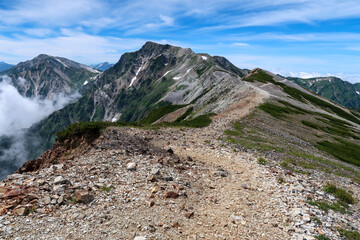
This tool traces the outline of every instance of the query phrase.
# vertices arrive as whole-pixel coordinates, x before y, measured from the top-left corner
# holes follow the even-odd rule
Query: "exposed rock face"
[[[66,94],[78,89],[83,85],[85,81],[90,81],[90,78],[95,76],[101,72],[85,65],[72,61],[65,58],[49,56],[44,54],[41,54],[33,59],[25,62],[20,63],[14,67],[2,73],[2,75],[7,75],[12,78],[13,84],[23,96],[30,97],[35,97],[51,99],[55,96],[61,93]]]

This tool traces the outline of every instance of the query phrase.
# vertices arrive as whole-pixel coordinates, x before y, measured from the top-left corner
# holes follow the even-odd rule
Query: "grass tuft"
[[[348,192],[347,191],[332,184],[327,184],[324,188],[323,190],[328,193],[329,193],[333,194],[336,198],[345,203],[350,204],[354,204],[355,202],[355,200],[353,196]]]
[[[351,231],[340,228],[338,228],[338,232],[339,232],[341,237],[345,238],[347,240],[360,240],[360,233],[356,231]]]
[[[111,191],[111,187],[109,187],[105,185],[101,186],[103,187],[100,187],[101,190],[106,192],[110,192]]]
[[[262,165],[266,165],[267,164],[267,160],[263,158],[259,157],[261,158],[258,158],[258,162],[257,160],[258,164]]]

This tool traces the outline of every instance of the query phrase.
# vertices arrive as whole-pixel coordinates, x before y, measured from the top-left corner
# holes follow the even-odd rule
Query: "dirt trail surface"
[[[334,201],[334,197],[321,191],[327,180],[320,175],[307,176],[286,171],[275,165],[259,165],[257,154],[244,152],[235,152],[221,140],[224,130],[231,127],[231,121],[247,114],[262,98],[252,101],[248,98],[240,102],[231,110],[213,118],[213,122],[209,127],[201,129],[175,128],[163,128],[156,130],[149,130],[134,128],[108,128],[92,143],[86,147],[77,148],[65,153],[63,158],[54,160],[53,165],[33,172],[12,175],[0,183],[0,239],[201,239],[314,239],[316,235],[325,234],[331,239],[341,239],[336,227],[360,227],[359,212],[359,203],[350,206],[351,214],[343,214],[331,210],[327,213],[307,203],[309,199]],[[334,179],[341,186],[354,192],[354,196],[359,199],[359,186],[347,179]]]

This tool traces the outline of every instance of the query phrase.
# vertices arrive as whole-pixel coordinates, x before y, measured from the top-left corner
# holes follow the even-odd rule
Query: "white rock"
[[[137,236],[133,239],[136,240],[146,240],[147,239],[146,236]]]
[[[131,162],[127,164],[127,170],[131,171],[135,171],[136,169],[136,163],[132,162]]]

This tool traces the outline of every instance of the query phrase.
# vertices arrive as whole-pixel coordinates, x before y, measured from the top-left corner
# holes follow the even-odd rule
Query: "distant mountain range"
[[[329,99],[346,107],[353,109],[360,109],[360,83],[352,84],[339,78],[335,77],[320,77],[316,78],[305,79],[299,78],[286,78],[292,81],[305,88],[310,90],[315,93],[319,95]]]
[[[109,62],[104,62],[102,63],[89,65],[95,69],[103,71],[105,71],[114,65],[115,64],[107,63]]]
[[[14,65],[3,62],[0,62],[0,72],[7,70],[13,67]]]

